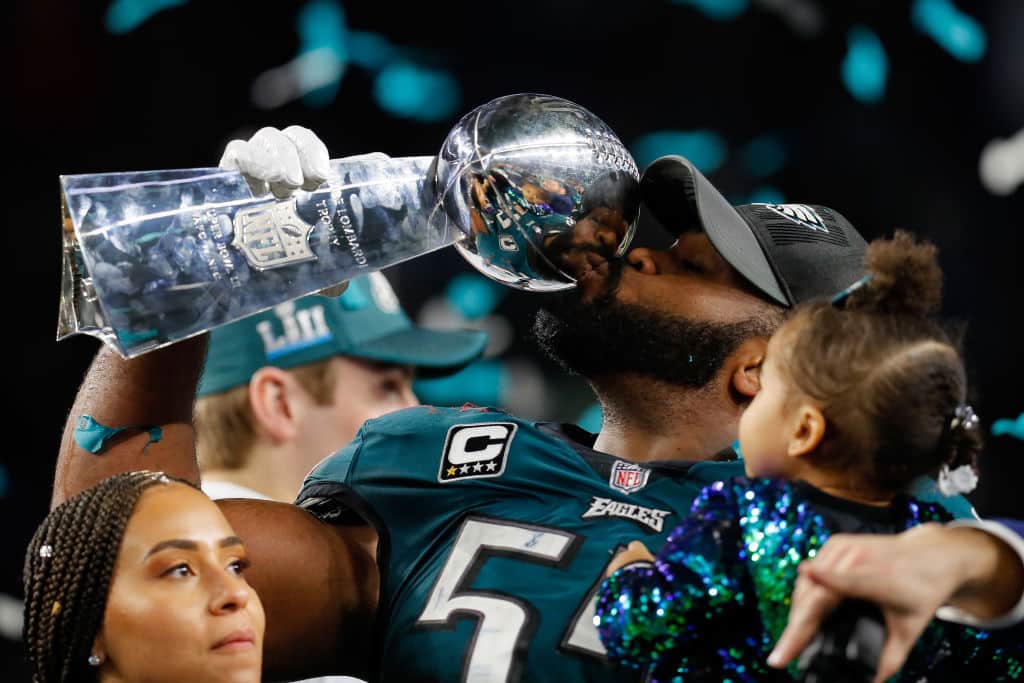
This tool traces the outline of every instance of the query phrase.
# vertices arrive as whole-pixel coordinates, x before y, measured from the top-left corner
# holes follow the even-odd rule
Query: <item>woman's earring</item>
[[[88,664],[93,667],[98,667],[102,662],[101,658],[95,654],[91,654],[88,658]]]

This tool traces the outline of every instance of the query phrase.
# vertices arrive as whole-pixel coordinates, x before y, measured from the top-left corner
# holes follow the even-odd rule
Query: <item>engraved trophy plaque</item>
[[[241,173],[214,168],[62,176],[63,266],[58,340],[77,332],[97,336],[128,359],[284,302],[453,244],[482,273],[506,285],[535,292],[571,287],[594,260],[623,253],[632,236],[637,212],[637,168],[626,150],[603,121],[579,105],[546,95],[522,94],[499,98],[468,113],[452,130],[437,156],[389,158],[379,154],[333,160],[328,181],[314,192],[297,191],[291,198],[253,197]]]

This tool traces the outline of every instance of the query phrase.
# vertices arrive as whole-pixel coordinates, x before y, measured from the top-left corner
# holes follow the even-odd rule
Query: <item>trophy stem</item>
[[[63,260],[58,340],[74,333],[99,337],[128,359],[298,297],[323,290],[366,272],[381,269],[450,245],[459,235],[442,211],[436,211],[433,184],[428,179],[432,157],[389,158],[377,155],[331,161],[331,175],[320,189],[283,200],[252,196],[241,174],[217,168],[62,176]]]

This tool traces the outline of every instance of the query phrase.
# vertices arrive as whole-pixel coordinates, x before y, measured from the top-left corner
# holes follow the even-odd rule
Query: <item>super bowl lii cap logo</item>
[[[270,319],[262,320],[256,325],[256,329],[262,340],[267,358],[271,360],[307,347],[327,341],[333,338],[325,316],[323,305],[315,305],[297,309],[295,302],[290,301],[274,307],[273,311],[277,325]]]

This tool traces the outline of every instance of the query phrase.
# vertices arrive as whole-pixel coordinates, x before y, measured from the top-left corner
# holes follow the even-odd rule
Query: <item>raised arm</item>
[[[65,427],[55,475],[52,507],[114,473],[137,469],[161,470],[198,484],[199,474],[195,453],[192,412],[195,393],[205,354],[206,340],[204,335],[125,361],[106,346],[100,349],[80,388]],[[231,140],[219,163],[220,167],[240,171],[256,195],[272,192],[278,197],[286,197],[300,187],[313,191],[325,181],[330,171],[328,148],[312,131],[297,125],[280,130],[268,127],[259,130],[248,140]],[[95,434],[122,429],[94,454],[76,444],[75,434],[82,421]],[[159,429],[159,440],[154,441],[155,429]]]
[[[205,334],[149,353],[131,360],[125,360],[105,345],[98,352],[79,390],[65,426],[56,468],[51,506],[55,506],[79,492],[116,473],[138,469],[161,470],[197,484],[199,480],[192,425],[192,409],[197,383],[205,355],[206,339]],[[89,416],[102,427],[125,428],[96,453],[89,452],[76,443],[75,432],[84,416]],[[160,440],[151,444],[150,426],[160,427]]]

